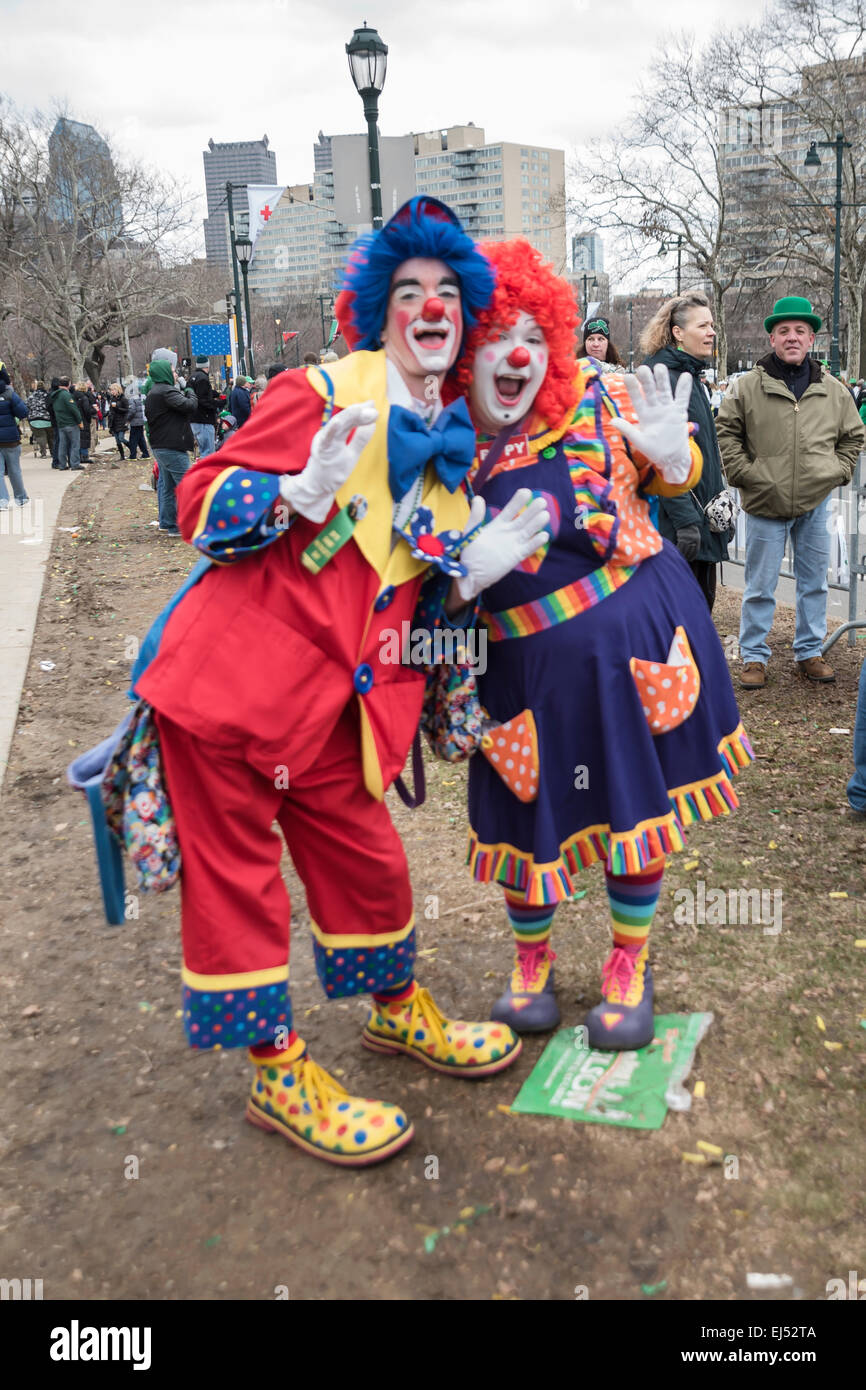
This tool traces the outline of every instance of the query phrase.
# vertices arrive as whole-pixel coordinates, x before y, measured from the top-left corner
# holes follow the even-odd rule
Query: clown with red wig
[[[642,1048],[654,1037],[652,976],[648,962],[648,938],[668,853],[683,850],[687,825],[728,813],[738,802],[730,779],[752,756],[737,710],[726,660],[700,590],[683,558],[651,525],[647,495],[675,496],[692,488],[700,475],[700,453],[688,434],[688,388],[672,396],[667,373],[640,368],[636,379],[602,375],[589,358],[575,363],[576,306],[570,285],[555,276],[527,241],[484,246],[496,274],[496,290],[472,331],[453,378],[467,393],[478,434],[477,458],[469,480],[494,518],[526,487],[547,506],[549,539],[536,552],[483,591],[481,617],[488,633],[487,669],[479,678],[481,700],[494,722],[483,756],[472,759],[469,781],[470,865],[476,880],[501,884],[517,950],[513,975],[491,1016],[520,1032],[544,1032],[559,1023],[550,940],[555,909],[574,895],[580,871],[598,862],[604,865],[614,941],[602,975],[601,1001],[588,1015],[589,1046],[612,1050]]]
[[[373,996],[362,1042],[383,1056],[412,1058],[447,1075],[474,1079],[496,1073],[516,1060],[522,1043],[505,1024],[451,1021],[414,979],[415,935],[409,868],[383,797],[403,766],[421,715],[424,671],[389,660],[387,635],[422,614],[429,625],[473,621],[476,597],[545,541],[546,507],[523,490],[483,529],[470,515],[465,478],[474,458],[475,433],[463,398],[445,408],[438,391],[493,290],[490,267],[447,206],[419,196],[354,246],[339,307],[355,351],[331,365],[287,372],[273,379],[251,418],[219,452],[191,468],[178,492],[181,533],[204,557],[152,628],[134,672],[135,694],[152,709],[182,856],[183,1020],[192,1047],[248,1047],[253,1074],[246,1115],[257,1126],[280,1134],[311,1154],[345,1166],[374,1163],[400,1150],[412,1136],[412,1125],[396,1105],[351,1095],[313,1061],[293,1027],[289,982],[289,898],[280,870],[283,838],[305,889],[319,977],[328,997]]]

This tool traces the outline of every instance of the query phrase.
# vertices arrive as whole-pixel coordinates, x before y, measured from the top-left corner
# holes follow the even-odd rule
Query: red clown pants
[[[277,821],[305,891],[311,916],[317,971],[329,998],[390,990],[412,977],[415,949],[411,890],[405,852],[385,806],[370,796],[363,783],[358,716],[354,702],[346,708],[317,761],[288,788],[277,766],[270,777],[224,748],[204,742],[158,713],[157,718],[165,776],[178,830],[182,859],[183,1017],[189,1042],[196,1048],[272,1045],[279,1030],[292,1029],[288,986],[290,898],[279,868],[283,842],[273,826]]]

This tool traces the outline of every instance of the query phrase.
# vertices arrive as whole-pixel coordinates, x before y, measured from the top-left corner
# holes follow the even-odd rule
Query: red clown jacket
[[[179,524],[184,537],[215,563],[170,612],[156,655],[135,684],[135,691],[161,713],[201,739],[231,750],[269,776],[277,764],[297,776],[313,763],[349,700],[358,699],[365,786],[377,800],[401,771],[419,721],[424,688],[423,673],[389,659],[404,622],[412,624],[427,566],[401,541],[394,547],[387,453],[388,411],[385,353],[357,352],[329,367],[334,409],[371,399],[380,411],[376,430],[330,511],[328,521],[357,493],[365,498],[369,508],[350,539],[316,575],[300,562],[305,547],[327,529],[296,515],[288,528],[274,524],[280,502],[277,474],[298,472],[306,465],[312,440],[327,414],[328,378],[316,368],[282,374],[273,380],[249,422],[220,451],[193,466],[178,488]],[[462,488],[451,494],[428,465],[421,502],[434,513],[435,531],[466,528],[469,504]]]

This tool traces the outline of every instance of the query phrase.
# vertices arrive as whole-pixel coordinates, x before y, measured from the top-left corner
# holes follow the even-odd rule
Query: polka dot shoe
[[[401,1053],[415,1058],[437,1071],[476,1080],[494,1074],[510,1066],[520,1054],[523,1044],[507,1025],[495,1022],[475,1023],[448,1020],[439,1010],[428,991],[416,985],[411,997],[386,1005],[374,1004],[361,1040],[370,1050],[382,1053]]]
[[[388,1159],[411,1141],[414,1131],[405,1114],[396,1105],[352,1096],[308,1056],[304,1044],[300,1040],[283,1059],[262,1062],[250,1054],[256,1067],[245,1117],[257,1127],[280,1134],[307,1152],[332,1163],[345,1166],[366,1166]]]
[[[635,1050],[648,1045],[654,1038],[653,985],[651,971],[647,962],[648,948],[645,944],[637,954],[619,947],[614,948],[603,969],[602,1002],[589,1012],[586,1019],[588,1044],[591,1048],[610,1051]]]

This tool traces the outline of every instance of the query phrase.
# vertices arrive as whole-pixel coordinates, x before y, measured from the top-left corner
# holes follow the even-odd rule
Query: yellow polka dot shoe
[[[447,1019],[437,1007],[428,991],[416,985],[411,997],[388,1004],[374,1004],[362,1037],[363,1044],[372,1051],[388,1054],[400,1053],[416,1058],[436,1071],[476,1080],[494,1074],[510,1066],[521,1053],[522,1043],[509,1026],[498,1022],[471,1023]]]
[[[278,1133],[307,1152],[332,1163],[344,1166],[366,1166],[388,1159],[411,1141],[414,1131],[405,1114],[395,1105],[352,1096],[308,1056],[304,1043],[300,1039],[279,1059],[263,1061],[250,1054],[255,1070],[246,1116],[251,1123],[267,1131]]]

